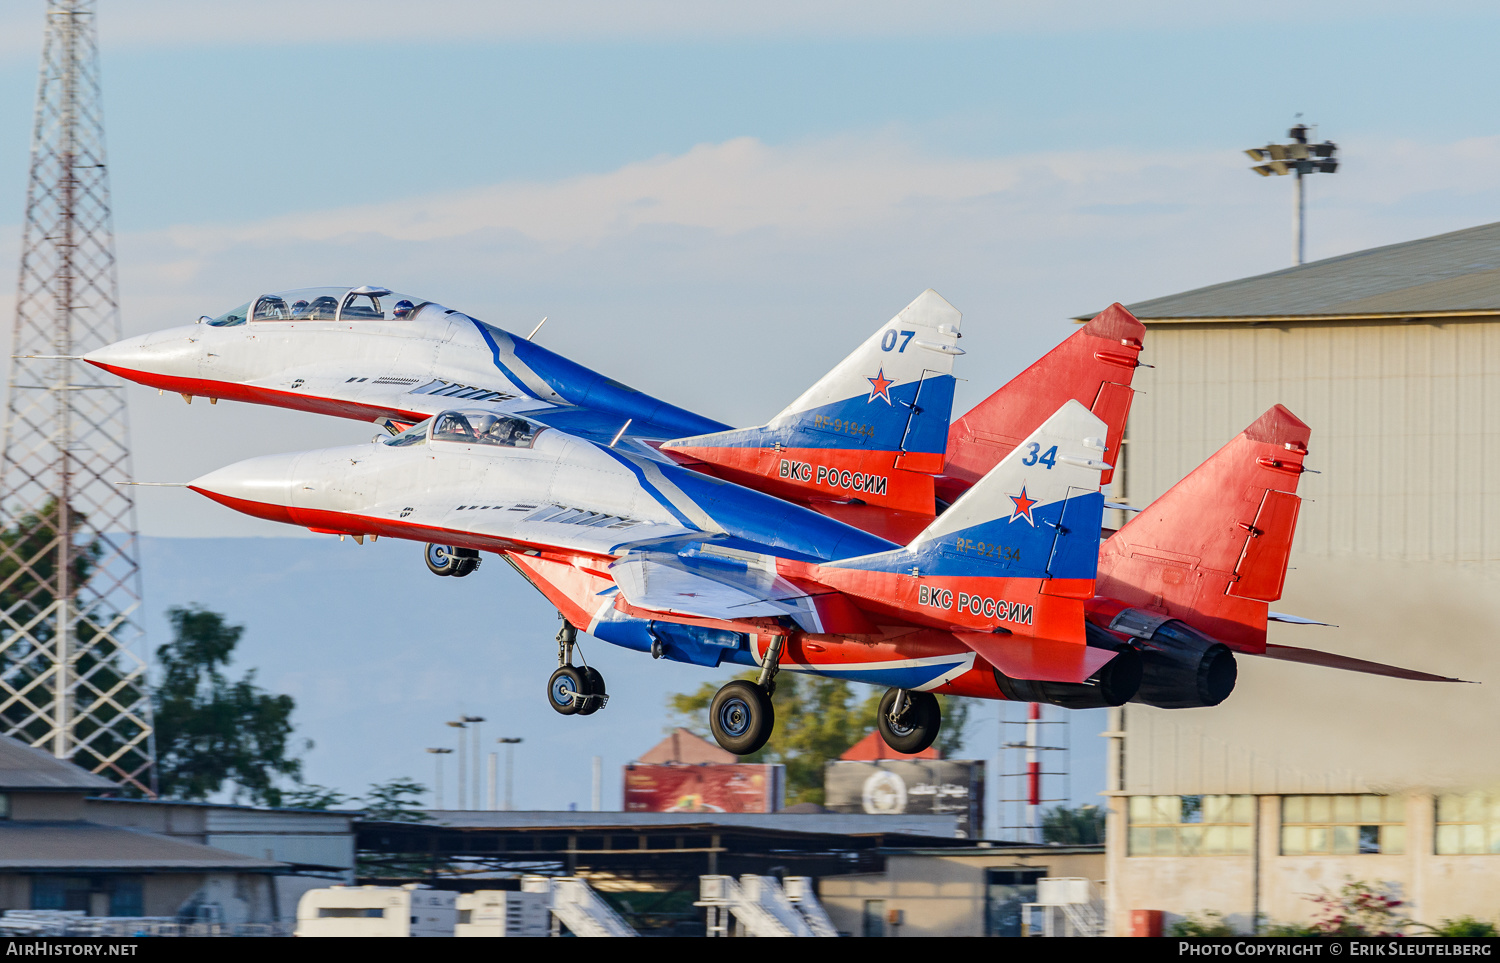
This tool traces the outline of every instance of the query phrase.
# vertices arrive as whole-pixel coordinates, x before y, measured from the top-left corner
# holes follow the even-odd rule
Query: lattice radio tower
[[[131,478],[125,393],[115,378],[76,359],[85,352],[121,338],[93,0],[49,0],[34,125],[0,476],[0,731],[141,791],[151,791],[154,774],[150,707],[146,685],[134,502],[123,482]]]

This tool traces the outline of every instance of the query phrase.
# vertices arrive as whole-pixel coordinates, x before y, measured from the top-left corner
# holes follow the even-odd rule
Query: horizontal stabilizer
[[[1314,625],[1336,627],[1334,624],[1288,614],[1271,611],[1267,617],[1269,621],[1279,622],[1288,624],[1309,625]]]
[[[1470,680],[1457,679],[1311,649],[1268,643],[1263,653],[1244,653],[1280,660],[1415,681],[1452,682],[1475,684]]]
[[[1040,638],[1028,638],[994,634],[957,632],[956,637],[1005,675],[1013,679],[1076,683],[1084,682],[1115,656],[1116,652],[1083,644]]]

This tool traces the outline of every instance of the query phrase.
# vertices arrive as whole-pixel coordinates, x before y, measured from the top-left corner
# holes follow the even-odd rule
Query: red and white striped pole
[[[1041,843],[1039,810],[1041,802],[1041,770],[1038,757],[1037,740],[1041,712],[1040,703],[1030,703],[1026,731],[1026,757],[1028,780],[1028,815],[1027,822],[1034,843]]]

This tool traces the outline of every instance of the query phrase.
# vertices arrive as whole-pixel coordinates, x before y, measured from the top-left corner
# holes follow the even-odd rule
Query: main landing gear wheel
[[[586,698],[582,707],[578,709],[578,715],[590,715],[603,708],[607,700],[607,692],[603,676],[599,671],[591,667],[585,666],[581,670],[584,675]]]
[[[587,679],[581,670],[572,666],[564,666],[557,669],[550,678],[548,685],[549,702],[555,711],[564,715],[578,714],[588,700],[575,698],[580,695],[587,696],[589,692]]]
[[[770,698],[763,688],[751,682],[736,680],[724,685],[714,697],[710,709],[710,722],[713,735],[722,748],[737,755],[750,755],[762,748],[772,733],[774,726],[774,709]]]
[[[882,738],[891,749],[906,754],[916,754],[926,749],[935,741],[941,726],[941,713],[936,697],[929,693],[891,688],[887,691],[880,701],[878,712],[878,727]]]
[[[460,549],[445,545],[429,544],[425,548],[424,558],[430,571],[439,576],[463,577],[471,573],[479,567],[480,559],[477,552],[471,549]]]

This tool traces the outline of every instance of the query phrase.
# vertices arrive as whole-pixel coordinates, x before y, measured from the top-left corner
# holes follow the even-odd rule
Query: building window
[[[1191,856],[1248,855],[1252,851],[1254,803],[1251,795],[1130,796],[1128,807],[1128,856]]]
[[[144,915],[143,881],[139,876],[107,876],[79,877],[42,874],[32,877],[31,894],[31,908],[39,910],[62,910],[79,911],[91,916],[125,916],[138,917]]]
[[[1364,795],[1300,795],[1282,797],[1281,855],[1401,854],[1405,853],[1405,798],[1398,796]]]
[[[1439,795],[1436,802],[1436,854],[1500,854],[1500,795],[1475,794],[1453,795]]]
[[[1022,916],[1024,904],[1035,902],[1037,895],[1037,881],[1047,874],[1042,870],[1018,870],[986,869],[985,913],[985,931],[987,936],[998,937],[1022,937]]]

